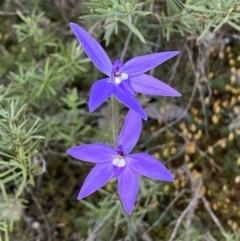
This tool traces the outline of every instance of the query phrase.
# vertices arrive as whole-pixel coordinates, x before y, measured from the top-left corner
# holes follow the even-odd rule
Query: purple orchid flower
[[[70,148],[67,152],[73,157],[81,160],[97,164],[91,171],[87,177],[79,193],[78,198],[80,200],[91,194],[105,185],[113,176],[118,179],[118,191],[124,208],[129,215],[131,215],[136,197],[139,187],[139,175],[158,180],[165,181],[173,181],[173,177],[166,167],[153,157],[151,155],[144,153],[129,154],[136,144],[140,136],[142,125],[142,118],[135,111],[130,110],[127,115],[119,137],[117,146],[114,148],[102,143],[91,144],[87,144]]]
[[[179,97],[181,94],[166,84],[151,76],[144,74],[144,73],[161,64],[167,60],[177,55],[180,51],[174,51],[157,53],[135,57],[124,64],[119,60],[115,60],[112,64],[107,54],[96,40],[84,30],[75,23],[70,23],[71,28],[78,40],[81,44],[85,52],[99,70],[109,77],[96,81],[91,89],[89,104],[89,109],[91,113],[97,108],[113,94],[120,102],[138,113],[143,119],[147,120],[147,116],[142,107],[135,97],[135,92],[150,95]]]

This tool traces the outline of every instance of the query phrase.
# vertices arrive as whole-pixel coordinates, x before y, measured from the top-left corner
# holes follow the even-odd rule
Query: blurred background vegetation
[[[240,240],[240,102],[240,0],[147,0],[143,2],[136,0],[31,0],[0,0],[0,199],[0,240],[6,241],[65,240],[144,240],[195,241],[199,240],[214,241],[236,241]],[[89,31],[102,45],[112,60],[119,58],[126,60],[138,55],[171,50],[180,50],[180,55],[153,70],[149,73],[164,81],[182,93],[182,98],[173,98],[138,96],[150,118],[144,125],[143,133],[135,151],[148,152],[160,160],[171,170],[175,177],[174,183],[165,183],[141,178],[141,186],[130,223],[123,214],[116,190],[116,181],[112,180],[107,186],[82,201],[77,201],[77,195],[87,174],[92,166],[67,157],[66,151],[70,146],[96,142],[112,143],[112,135],[110,126],[109,106],[106,104],[90,115],[87,104],[91,84],[102,76],[86,56],[70,30],[69,25],[71,21],[77,23]],[[121,123],[127,110],[121,105]]]

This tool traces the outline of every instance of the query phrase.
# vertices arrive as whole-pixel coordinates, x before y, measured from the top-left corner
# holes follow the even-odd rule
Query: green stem
[[[112,120],[112,124],[113,140],[116,148],[117,145],[118,137],[118,110],[117,101],[113,95],[112,94],[111,98]]]
[[[131,218],[126,212],[122,204],[122,209],[125,220],[127,225],[128,231],[128,237],[129,237],[131,241],[137,241],[137,238],[134,231],[134,227],[131,222]]]

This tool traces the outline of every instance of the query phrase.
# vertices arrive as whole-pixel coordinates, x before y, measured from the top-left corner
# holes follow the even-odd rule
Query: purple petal
[[[125,168],[126,167],[118,167],[114,165],[113,164],[114,173],[114,177],[117,178],[118,178]]]
[[[130,77],[130,81],[131,85],[136,92],[149,95],[169,96],[181,96],[181,94],[177,91],[168,85],[153,77],[149,75],[143,74],[141,75]]]
[[[131,85],[129,80],[124,80],[120,85],[120,86],[123,90],[128,92],[132,95],[135,96],[136,95]]]
[[[78,198],[79,200],[91,194],[102,187],[103,186],[110,180],[113,175],[113,165],[108,163],[106,164],[99,164],[94,167],[89,174],[85,180],[83,185],[78,195]]]
[[[110,79],[108,78],[100,80],[99,80],[93,84],[90,95],[89,104],[89,108],[90,112],[92,112],[97,108],[113,94],[115,90],[115,86],[112,82],[108,81]]]
[[[121,132],[119,136],[118,145],[120,145],[123,147],[125,154],[127,154],[131,152],[131,151],[134,147],[139,139],[141,133],[142,127],[142,119],[139,115],[139,114],[132,110],[129,110],[129,111],[125,119],[124,124],[122,128]]]
[[[109,76],[111,76],[112,66],[112,64],[108,56],[104,50],[98,42],[89,34],[83,29],[76,24],[74,23],[70,23],[70,26],[73,32],[82,46],[85,52],[98,69],[105,74]]]
[[[171,51],[169,52],[165,52],[150,54],[136,57],[132,59],[131,59],[125,63],[123,68],[123,72],[125,72],[131,76],[139,75],[144,73],[152,69],[180,53],[178,52],[180,51]]]
[[[158,180],[165,181],[173,181],[174,179],[172,175],[168,169],[156,159],[150,155],[145,153],[140,153],[136,154],[131,154],[127,156],[128,161],[128,165],[132,170],[140,175],[146,176],[146,177]]]
[[[131,215],[134,205],[135,200],[139,189],[139,176],[126,166],[124,170],[118,179],[118,189],[121,200],[124,208],[129,215]]]
[[[135,97],[127,92],[123,90],[118,86],[114,94],[115,96],[121,103],[125,105],[129,108],[135,111],[145,120],[147,120],[147,116],[142,107]]]
[[[97,143],[95,144],[89,144],[73,147],[67,150],[67,153],[71,156],[77,159],[88,162],[95,163],[105,163],[112,162],[114,154],[114,149],[107,145],[102,143]]]

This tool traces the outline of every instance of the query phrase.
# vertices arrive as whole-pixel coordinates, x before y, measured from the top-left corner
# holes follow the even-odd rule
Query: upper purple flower
[[[142,107],[135,97],[135,92],[149,95],[170,96],[181,96],[181,94],[166,84],[151,76],[144,74],[144,73],[161,64],[167,60],[177,55],[180,51],[174,51],[150,54],[136,57],[128,61],[124,64],[119,60],[115,60],[112,64],[107,54],[96,40],[84,30],[75,23],[70,23],[71,28],[78,40],[81,44],[85,52],[99,70],[108,76],[108,78],[99,80],[92,86],[89,103],[90,112],[92,112],[113,94],[121,103],[140,114],[141,117],[146,120],[147,116]]]
[[[114,148],[102,143],[92,144],[87,144],[70,148],[67,152],[73,157],[81,160],[97,164],[91,171],[87,177],[78,195],[78,199],[81,199],[91,194],[106,184],[113,176],[118,179],[118,191],[123,205],[129,216],[132,212],[135,200],[139,187],[139,175],[158,180],[165,181],[173,181],[173,177],[166,167],[163,165],[156,159],[150,155],[145,153],[129,154],[136,144],[140,136],[142,125],[142,119],[135,111],[130,110],[127,115],[119,137],[117,146]]]

